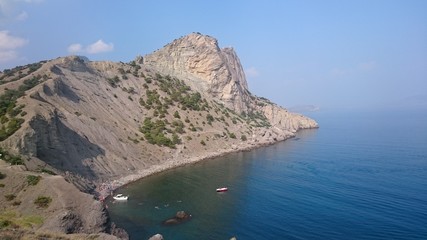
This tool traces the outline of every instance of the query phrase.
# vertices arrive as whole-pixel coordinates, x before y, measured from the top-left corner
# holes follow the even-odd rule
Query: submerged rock
[[[192,215],[187,213],[184,211],[178,211],[175,216],[164,221],[163,222],[164,225],[174,225],[182,223],[191,219],[192,217]]]

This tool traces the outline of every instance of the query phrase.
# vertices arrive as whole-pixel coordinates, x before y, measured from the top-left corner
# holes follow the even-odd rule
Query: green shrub
[[[4,196],[7,201],[10,201],[16,198],[16,195],[12,194],[8,194]]]
[[[0,187],[4,188],[5,186],[5,184],[1,183],[0,182]]]
[[[19,201],[16,201],[12,202],[12,205],[15,206],[19,206],[21,203],[21,201],[17,200]]]
[[[241,140],[243,141],[247,141],[247,139],[246,135],[241,135]]]
[[[175,111],[174,115],[172,115],[176,118],[180,119],[180,116],[178,111]]]
[[[7,152],[7,151],[0,148],[0,159],[2,159],[8,163],[12,165],[24,165],[24,161],[18,156],[12,155]]]
[[[207,144],[203,141],[205,140],[203,140],[202,139],[200,143],[205,146]]]
[[[47,208],[52,200],[50,197],[43,196],[39,196],[38,198],[34,200],[34,204],[40,208]]]
[[[40,176],[28,175],[26,179],[27,179],[27,183],[30,185],[34,186],[35,185],[39,182],[41,178]]]
[[[229,133],[229,137],[235,139],[236,137],[237,136],[233,133]]]
[[[208,122],[209,125],[212,125],[213,120],[214,122],[214,118],[211,114],[207,114],[206,118]]]
[[[40,170],[42,173],[46,173],[50,175],[56,175],[56,173],[48,169],[43,168]]]
[[[4,179],[6,176],[6,174],[3,174],[1,171],[0,174],[0,179]]]
[[[0,229],[6,228],[7,227],[13,224],[14,223],[9,220],[0,220]]]

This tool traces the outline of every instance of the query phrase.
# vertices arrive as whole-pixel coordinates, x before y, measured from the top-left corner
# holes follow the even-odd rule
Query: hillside
[[[41,62],[3,71],[0,76],[0,147],[10,152],[9,156],[19,155],[26,170],[37,172],[48,172],[58,174],[82,191],[90,193],[101,193],[106,187],[117,186],[155,172],[233,151],[248,149],[283,140],[293,136],[298,129],[318,127],[316,122],[299,114],[291,113],[266,99],[250,93],[241,64],[234,50],[230,48],[220,49],[215,38],[194,33],[176,40],[156,52],[127,63],[117,62],[92,62],[82,57],[72,56]],[[7,162],[14,163],[13,158],[8,157]]]

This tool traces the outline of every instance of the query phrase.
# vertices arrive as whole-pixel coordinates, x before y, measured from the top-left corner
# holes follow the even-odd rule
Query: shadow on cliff
[[[56,94],[61,97],[63,97],[75,103],[79,103],[80,99],[78,95],[66,84],[60,79],[58,79],[53,82],[53,89],[51,89],[51,87],[46,84],[43,85],[43,92],[48,96],[52,96]]]
[[[37,116],[30,121],[30,126],[33,128],[36,135],[34,140],[35,142],[36,157],[53,167],[65,173],[65,177],[72,181],[75,185],[83,190],[91,190],[90,181],[94,180],[98,177],[92,168],[96,157],[105,155],[105,150],[97,145],[92,143],[85,137],[80,135],[76,132],[65,125],[61,120],[61,119],[55,111],[51,119],[46,119],[41,116]]]

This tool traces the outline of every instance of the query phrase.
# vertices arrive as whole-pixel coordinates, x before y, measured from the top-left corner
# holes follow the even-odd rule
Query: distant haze
[[[347,109],[410,108],[427,108],[427,0],[398,1],[379,0],[375,1],[206,1],[134,1],[128,2],[106,1],[62,1],[44,0],[16,1],[0,0],[0,70],[66,55],[83,55],[92,60],[105,60],[129,62],[137,55],[144,55],[162,47],[172,40],[193,32],[199,32],[216,37],[221,47],[233,46],[245,69],[250,91],[256,95],[268,98],[285,107],[313,105],[321,109],[334,108]]]

